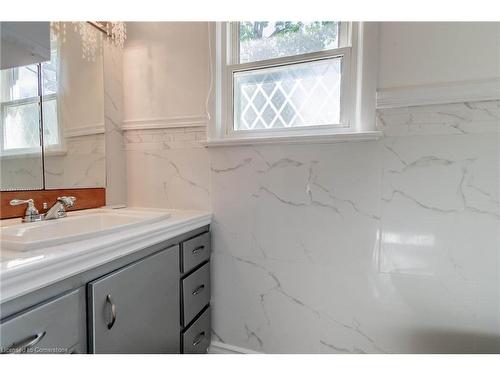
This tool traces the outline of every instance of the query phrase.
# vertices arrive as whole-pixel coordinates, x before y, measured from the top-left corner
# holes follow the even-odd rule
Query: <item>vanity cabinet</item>
[[[70,353],[206,353],[209,345],[211,336],[210,317],[210,254],[211,250],[209,226],[207,225],[119,258],[5,303],[1,305],[0,338],[0,352]]]
[[[89,351],[93,353],[112,353],[116,354],[137,353],[179,353],[180,340],[179,335],[179,289],[178,285],[179,273],[178,267],[179,261],[179,246],[174,246],[169,248],[102,277],[88,284],[89,328]]]

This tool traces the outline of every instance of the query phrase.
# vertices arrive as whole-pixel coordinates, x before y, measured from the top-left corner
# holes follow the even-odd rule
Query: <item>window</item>
[[[39,104],[42,100],[43,117],[44,143],[49,149],[60,148],[61,138],[58,122],[57,95],[57,78],[58,52],[55,41],[51,52],[51,61],[33,65],[8,69],[0,71],[0,81],[1,85],[0,96],[0,118],[1,122],[0,143],[0,155],[9,155],[39,154],[41,141],[40,132],[40,119]]]
[[[255,138],[298,135],[313,135],[354,132],[352,119],[354,112],[355,90],[356,58],[353,54],[353,36],[357,31],[356,24],[332,21],[302,22],[282,21],[244,22],[221,23],[216,26],[217,54],[217,121],[211,138]]]

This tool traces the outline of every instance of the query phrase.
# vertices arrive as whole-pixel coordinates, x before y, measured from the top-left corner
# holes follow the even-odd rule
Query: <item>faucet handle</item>
[[[65,196],[61,197],[58,197],[57,200],[58,201],[62,203],[66,206],[68,207],[72,207],[74,204],[76,200],[77,199],[73,196]]]
[[[28,205],[25,212],[25,216],[23,220],[25,222],[30,222],[34,221],[41,220],[41,219],[43,215],[39,215],[39,213],[37,209],[34,204],[34,200],[32,199],[23,200],[19,199],[14,199],[10,201],[10,205],[15,206],[23,204],[27,204]]]
[[[23,200],[19,199],[14,199],[10,201],[10,205],[14,206],[24,204],[32,205],[34,204],[34,200],[32,199]]]
[[[15,206],[23,204],[27,204],[28,205],[26,211],[26,216],[34,215],[38,215],[38,211],[36,208],[34,204],[34,200],[32,199],[23,200],[19,199],[14,199],[10,201],[10,205]]]

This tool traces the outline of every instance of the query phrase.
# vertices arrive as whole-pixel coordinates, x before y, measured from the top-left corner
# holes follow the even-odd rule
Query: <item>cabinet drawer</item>
[[[210,231],[189,240],[183,242],[182,249],[182,267],[181,272],[185,273],[189,271],[210,257],[211,246],[210,245]]]
[[[202,309],[205,306],[210,302],[210,263],[207,263],[182,281],[183,301],[183,325],[187,326],[192,320]]]
[[[211,308],[207,308],[205,312],[183,333],[183,353],[190,354],[202,354],[206,353],[208,348],[211,341],[210,309]]]
[[[16,349],[22,352],[33,353],[86,353],[86,334],[85,295],[84,289],[80,288],[36,307],[28,311],[2,322],[0,326],[0,352],[16,352]]]

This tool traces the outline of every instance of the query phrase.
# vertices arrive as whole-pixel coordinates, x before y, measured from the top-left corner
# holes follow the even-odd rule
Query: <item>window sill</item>
[[[36,158],[41,159],[42,155],[41,150],[40,152],[30,153],[11,153],[0,155],[0,160],[19,159],[32,159]],[[44,155],[47,157],[56,156],[63,156],[67,154],[67,150],[65,149],[59,149],[55,150],[49,150],[45,151]]]
[[[326,134],[302,135],[276,136],[269,137],[237,138],[227,138],[207,141],[201,143],[206,147],[223,147],[240,146],[266,144],[321,144],[340,143],[353,142],[374,141],[380,139],[383,135],[383,131],[367,131],[365,132],[346,133]]]

